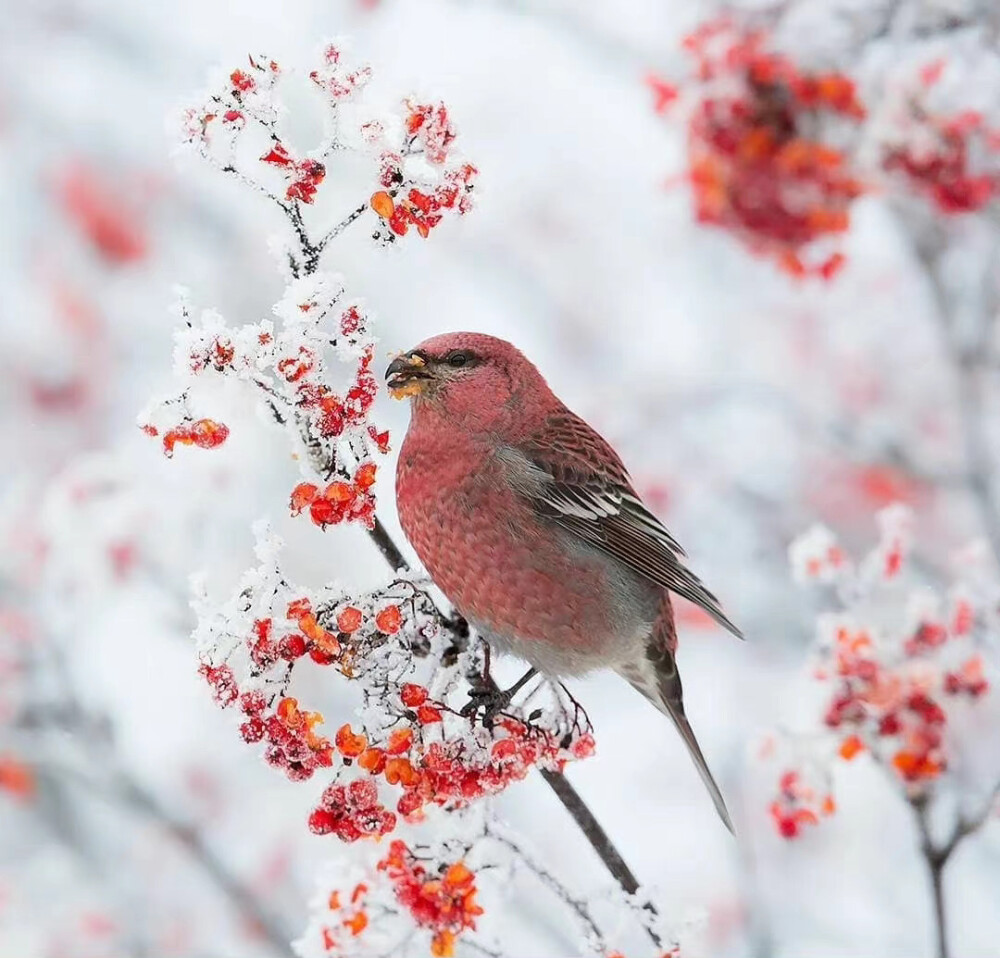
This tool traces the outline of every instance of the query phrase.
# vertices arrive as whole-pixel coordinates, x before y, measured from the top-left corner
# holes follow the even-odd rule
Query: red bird
[[[684,550],[639,498],[619,457],[607,442],[556,398],[535,366],[510,343],[482,334],[463,332],[438,335],[392,361],[385,373],[392,396],[412,399],[411,422],[399,455],[395,487],[403,531],[439,588],[490,646],[523,657],[532,667],[513,687],[486,703],[489,713],[508,705],[511,697],[537,670],[554,677],[577,676],[598,668],[614,669],[675,723],[725,824],[732,831],[730,816],[685,715],[675,654],[677,638],[670,592],[694,602],[733,634],[742,637],[710,591],[683,565]]]

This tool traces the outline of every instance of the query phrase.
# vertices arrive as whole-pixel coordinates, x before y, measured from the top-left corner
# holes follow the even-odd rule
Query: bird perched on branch
[[[557,399],[535,366],[510,343],[482,334],[463,332],[435,336],[392,361],[385,374],[391,395],[412,400],[411,422],[400,452],[395,483],[402,529],[438,587],[492,647],[524,658],[532,667],[510,690],[479,695],[489,715],[507,706],[512,696],[537,670],[554,677],[576,676],[602,667],[615,670],[674,722],[726,826],[732,831],[731,819],[685,714],[681,682],[675,657],[677,637],[670,593],[692,601],[733,634],[742,637],[717,600],[683,562],[685,554],[678,542],[640,500],[618,455],[605,440]]]

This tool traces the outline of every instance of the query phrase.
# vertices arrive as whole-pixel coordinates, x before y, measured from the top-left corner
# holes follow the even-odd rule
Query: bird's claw
[[[490,728],[494,723],[496,716],[506,710],[513,697],[510,691],[503,691],[495,687],[483,686],[473,686],[469,692],[469,700],[460,711],[460,716],[474,719],[478,711],[482,709],[482,721],[485,728]]]

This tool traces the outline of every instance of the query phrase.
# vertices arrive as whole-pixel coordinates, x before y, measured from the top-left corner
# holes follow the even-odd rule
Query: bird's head
[[[393,359],[386,371],[386,380],[391,395],[396,399],[412,398],[416,407],[430,405],[455,418],[474,418],[486,421],[504,415],[529,392],[534,396],[539,386],[545,396],[549,391],[540,373],[518,349],[506,341],[482,333],[456,332],[433,337]]]

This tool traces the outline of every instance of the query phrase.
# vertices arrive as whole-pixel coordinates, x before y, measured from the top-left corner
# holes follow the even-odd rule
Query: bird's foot
[[[505,711],[510,704],[516,689],[501,690],[492,684],[472,686],[469,692],[469,700],[462,708],[460,712],[461,716],[475,719],[476,714],[482,709],[482,720],[484,727],[491,728],[497,716]]]

